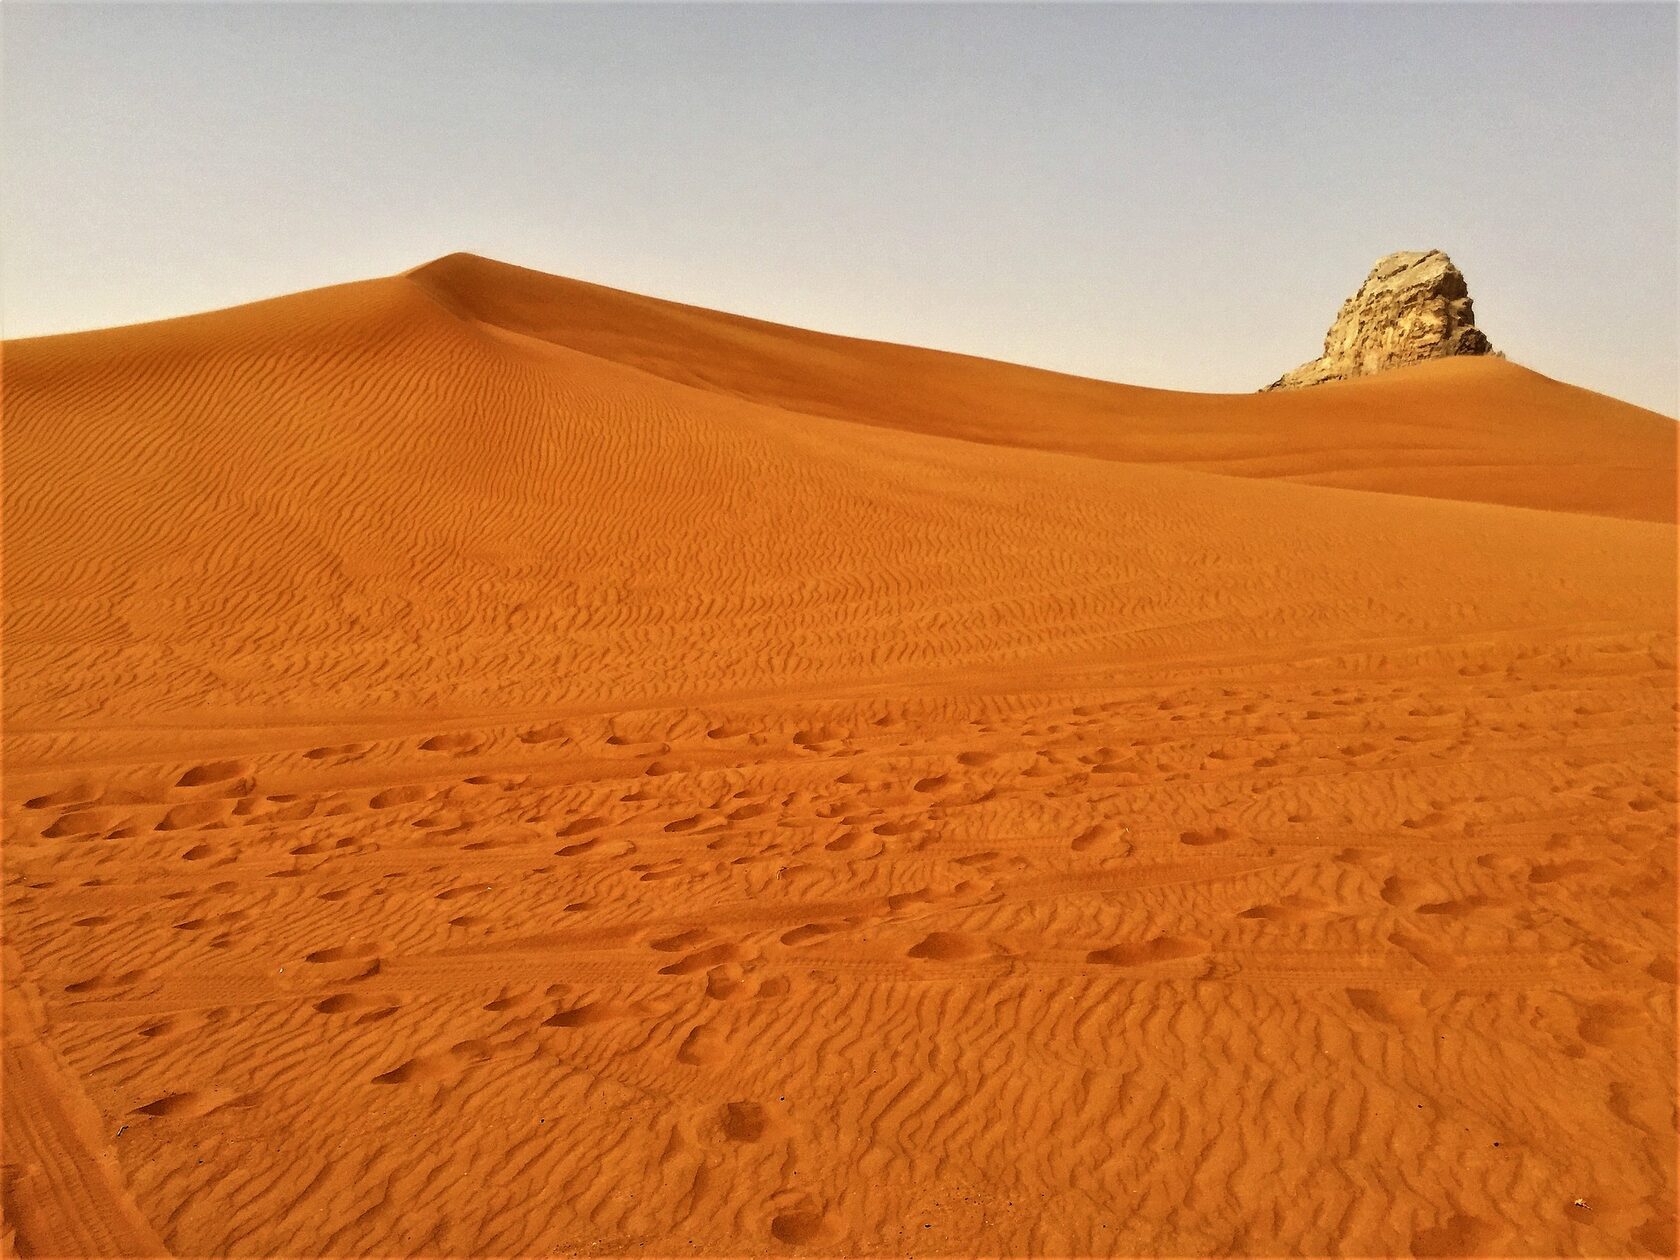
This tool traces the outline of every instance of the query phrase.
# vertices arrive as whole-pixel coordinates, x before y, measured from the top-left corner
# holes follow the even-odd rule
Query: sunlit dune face
[[[1169,393],[786,329],[453,255],[411,273],[177,321],[6,346],[5,641],[6,1229],[19,1254],[538,1254],[1670,1254],[1674,1245],[1674,422],[1496,360],[1451,360],[1305,390],[1240,396]]]

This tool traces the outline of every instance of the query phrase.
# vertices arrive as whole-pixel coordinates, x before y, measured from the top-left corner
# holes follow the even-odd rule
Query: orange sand
[[[942,353],[829,337],[657,301],[456,255],[406,274],[155,324],[5,346],[5,1239],[19,1254],[780,1253],[1672,1253],[1675,1243],[1675,423],[1497,360],[1452,360],[1305,391],[1219,397],[1136,389]]]

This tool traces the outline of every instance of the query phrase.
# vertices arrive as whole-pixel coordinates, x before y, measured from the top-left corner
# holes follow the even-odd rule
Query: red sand
[[[5,1242],[27,1254],[1000,1253],[1672,1254],[1675,1244],[1675,422],[1495,360],[1449,360],[1343,385],[1239,397],[1169,393],[778,327],[453,255],[409,274],[155,324],[5,346]]]

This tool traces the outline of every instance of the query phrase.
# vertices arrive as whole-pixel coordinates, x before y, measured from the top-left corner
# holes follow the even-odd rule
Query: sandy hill
[[[7,1236],[22,1253],[753,1252],[1636,1252],[1673,1249],[1675,422],[1494,359],[1452,359],[1303,391],[1224,396],[1144,390],[955,355],[805,332],[454,255],[403,274],[155,324],[8,343],[4,355]]]
[[[1676,426],[1669,418],[1576,389],[1501,360],[1446,360],[1356,383],[1357,393],[1276,396],[1188,394],[1118,385],[953,354],[825,335],[629,294],[458,253],[417,268],[407,276],[458,316],[535,350],[532,341],[574,349],[671,380],[786,410],[993,444],[1268,478],[1667,521],[1675,517],[1674,454]]]

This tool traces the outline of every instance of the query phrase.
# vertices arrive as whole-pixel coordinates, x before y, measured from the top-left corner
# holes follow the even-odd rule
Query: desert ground
[[[454,255],[403,274],[160,323],[7,343],[4,353],[4,1242],[15,1255],[751,1255],[1672,1254],[1675,1247],[1675,422],[1494,358],[1442,360],[1341,384],[1234,396],[1165,392],[780,327]]]

